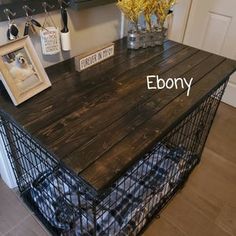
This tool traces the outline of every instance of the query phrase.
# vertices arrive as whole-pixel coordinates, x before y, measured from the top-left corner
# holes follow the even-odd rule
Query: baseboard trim
[[[224,95],[222,99],[223,102],[236,108],[236,84],[232,83],[229,82],[229,83],[225,91]]]

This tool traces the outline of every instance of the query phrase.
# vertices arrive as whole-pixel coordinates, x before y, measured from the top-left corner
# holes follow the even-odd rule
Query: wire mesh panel
[[[49,225],[58,230],[58,234],[79,236],[84,235],[122,235],[138,235],[154,214],[159,212],[182,186],[193,169],[199,161],[209,131],[223,93],[226,84],[223,84],[194,108],[160,140],[156,144],[151,150],[119,179],[105,192],[99,195],[76,176],[65,168],[51,155],[36,142],[4,113],[0,112],[0,132],[4,142],[8,156],[11,162],[21,193],[31,199],[31,203]]]
[[[11,163],[15,175],[19,190],[23,196],[30,200],[30,202],[52,227],[60,232],[68,232],[73,228],[77,218],[81,215],[83,208],[89,209],[91,206],[90,188],[86,188],[86,184],[82,182],[79,178],[74,176],[66,169],[48,152],[37,143],[6,114],[2,111],[0,111],[0,132],[6,151],[8,157]],[[83,224],[81,227],[86,228]]]

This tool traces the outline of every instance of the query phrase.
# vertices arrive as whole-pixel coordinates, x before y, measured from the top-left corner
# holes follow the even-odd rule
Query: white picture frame
[[[27,35],[26,37],[21,38],[0,46],[0,78],[8,93],[11,99],[15,106],[20,104],[51,86],[51,83],[42,65],[31,41]]]

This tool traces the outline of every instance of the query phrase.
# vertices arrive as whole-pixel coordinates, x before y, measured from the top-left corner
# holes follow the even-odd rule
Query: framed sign
[[[100,48],[95,50],[89,53],[80,55],[75,57],[75,66],[76,70],[80,72],[81,71],[86,69],[107,59],[113,56],[115,52],[114,43],[112,43]]]
[[[39,59],[31,41],[28,36],[8,43],[4,45],[0,46],[0,70],[1,72],[0,77],[5,87],[13,102],[16,106],[22,103],[37,94],[51,86],[51,82],[50,82],[46,73]]]
[[[61,50],[60,37],[58,28],[54,27],[46,27],[46,28],[40,31],[40,35],[42,48],[42,51],[44,55],[53,55],[59,53]]]

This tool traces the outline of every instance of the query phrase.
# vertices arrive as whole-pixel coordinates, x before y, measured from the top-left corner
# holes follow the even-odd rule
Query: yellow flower
[[[124,14],[130,21],[136,23],[137,25],[138,19],[143,10],[144,6],[144,1],[146,0],[118,0],[118,1],[117,5]]]
[[[143,11],[144,15],[147,25],[147,30],[150,31],[151,29],[151,17],[154,11],[156,6],[157,0],[145,0],[144,3],[144,9]]]
[[[151,30],[151,17],[154,12],[156,15],[161,26],[163,26],[169,11],[171,7],[175,4],[175,0],[118,0],[117,5],[124,14],[129,20],[137,25],[139,16],[143,12],[147,25],[147,30]]]
[[[163,26],[165,21],[171,7],[175,4],[176,0],[159,0],[156,5],[155,13],[161,26],[162,28]]]

